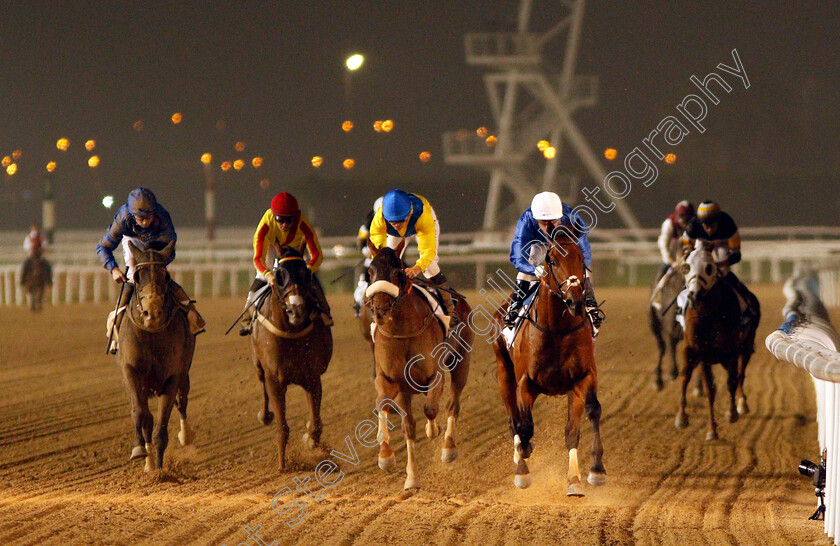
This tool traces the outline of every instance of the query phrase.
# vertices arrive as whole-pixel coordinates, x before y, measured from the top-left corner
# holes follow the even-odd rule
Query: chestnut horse
[[[275,276],[270,291],[257,311],[250,338],[252,360],[263,389],[263,407],[258,414],[259,421],[268,426],[273,420],[275,413],[279,414],[277,437],[280,470],[286,469],[286,450],[290,431],[286,418],[286,392],[289,384],[300,385],[305,391],[311,416],[303,438],[311,449],[321,448],[322,423],[320,413],[322,394],[321,376],[326,372],[333,353],[333,341],[331,329],[323,323],[311,292],[312,274],[300,253],[290,247],[284,247],[274,271]]]
[[[28,258],[23,264],[20,284],[21,284],[26,292],[30,308],[33,312],[42,310],[43,297],[45,290],[48,286],[52,287],[52,268],[48,261],[39,254],[37,254]]]
[[[509,422],[514,444],[514,461],[517,465],[514,482],[517,487],[527,488],[531,483],[527,461],[533,450],[534,425],[531,410],[539,394],[551,396],[566,394],[568,401],[568,417],[565,433],[566,446],[569,451],[568,487],[567,496],[583,496],[577,453],[580,436],[580,418],[585,410],[593,430],[592,463],[587,481],[594,486],[606,483],[606,472],[602,462],[603,448],[600,436],[601,406],[597,397],[597,372],[590,321],[585,311],[583,286],[586,273],[583,256],[575,238],[561,233],[552,225],[549,233],[553,233],[543,266],[547,273],[540,281],[535,301],[511,349],[501,335],[494,341],[493,348],[496,356],[500,392],[509,416]],[[500,323],[502,310],[495,314]]]
[[[676,428],[685,428],[689,425],[686,410],[686,391],[695,367],[701,365],[709,404],[709,418],[706,440],[718,439],[717,426],[714,415],[714,403],[716,391],[712,370],[713,363],[719,363],[728,371],[727,385],[730,396],[730,403],[727,415],[729,423],[737,422],[740,414],[747,414],[749,410],[743,388],[746,367],[754,351],[754,340],[761,313],[742,329],[739,299],[734,290],[720,276],[712,254],[703,246],[703,242],[698,240],[695,248],[682,266],[688,292],[688,301],[685,313],[685,344],[683,348],[684,362],[681,401],[675,421]]]
[[[402,415],[402,428],[406,439],[407,459],[405,489],[419,488],[415,455],[416,425],[411,406],[412,395],[425,393],[424,413],[428,421],[424,429],[428,438],[436,438],[441,431],[436,421],[439,403],[444,387],[444,376],[437,368],[450,371],[450,394],[441,460],[445,462],[454,462],[458,454],[455,441],[456,423],[460,410],[460,396],[468,378],[470,355],[474,334],[466,325],[471,310],[465,299],[458,294],[454,294],[456,311],[461,322],[452,334],[445,341],[443,329],[427,302],[404,272],[402,263],[395,251],[387,247],[375,251],[369,270],[371,283],[367,291],[365,305],[369,305],[373,313],[376,329],[373,335],[376,366],[375,384],[379,411],[379,434],[380,448],[378,459],[380,468],[389,469],[395,466],[396,458],[390,444],[388,413],[390,409],[384,402],[399,404],[393,408]]]
[[[163,468],[164,455],[168,442],[168,424],[173,405],[178,407],[181,429],[177,437],[183,446],[192,442],[193,433],[187,422],[187,405],[190,386],[189,373],[195,346],[195,336],[191,334],[187,317],[169,289],[170,277],[165,265],[174,250],[174,241],[159,251],[154,250],[140,251],[129,241],[129,248],[136,262],[134,276],[135,288],[119,332],[119,346],[118,359],[132,406],[132,416],[135,426],[135,444],[131,454],[131,460],[145,458],[145,472]],[[152,394],[160,397],[156,424],[149,408],[148,399]],[[151,452],[153,442],[156,449],[156,458]]]

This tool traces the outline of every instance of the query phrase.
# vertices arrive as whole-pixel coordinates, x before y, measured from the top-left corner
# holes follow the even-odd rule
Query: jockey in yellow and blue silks
[[[524,300],[536,286],[538,280],[547,274],[545,268],[539,263],[550,241],[546,230],[550,224],[563,224],[576,227],[579,234],[577,243],[583,255],[585,265],[588,269],[592,263],[591,248],[587,236],[588,228],[583,220],[553,192],[541,192],[534,197],[530,207],[524,211],[518,220],[514,237],[511,245],[510,260],[518,272],[516,285],[511,304],[504,320],[509,327],[514,325],[520,309]],[[598,307],[590,275],[584,279],[585,300],[586,310],[590,317],[595,335],[604,318],[603,313]]]
[[[416,237],[419,255],[415,265],[405,268],[405,273],[411,279],[422,273],[434,284],[439,287],[446,313],[450,318],[450,329],[454,331],[458,321],[451,296],[449,283],[441,271],[438,262],[438,242],[440,231],[438,220],[430,203],[422,196],[395,189],[385,194],[381,207],[377,210],[370,227],[370,241],[377,248],[387,247],[395,249],[401,241],[407,240],[399,257],[401,258],[409,239]]]
[[[117,334],[123,315],[122,310],[129,301],[133,292],[134,258],[127,245],[130,240],[138,250],[144,251],[150,249],[159,250],[178,239],[169,212],[158,203],[152,191],[146,188],[138,187],[130,192],[127,203],[118,210],[111,224],[97,246],[96,251],[105,269],[110,272],[115,282],[127,283],[118,306],[120,312],[114,317],[109,317],[109,324],[114,320],[114,333],[109,351],[113,354],[117,349]],[[187,311],[191,332],[195,334],[202,332],[205,323],[183,288],[170,278],[169,288],[175,297]],[[121,244],[127,273],[121,271],[112,252]],[[166,265],[174,259],[175,253],[174,248]]]

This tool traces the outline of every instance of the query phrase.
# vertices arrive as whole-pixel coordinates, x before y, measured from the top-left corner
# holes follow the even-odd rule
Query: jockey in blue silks
[[[518,272],[516,279],[516,286],[509,309],[504,320],[509,327],[514,325],[523,302],[530,293],[537,287],[538,279],[544,277],[547,272],[541,263],[550,239],[546,230],[551,222],[555,225],[575,226],[578,233],[577,244],[583,255],[585,265],[588,269],[592,263],[591,248],[587,236],[588,228],[583,220],[553,192],[541,192],[534,197],[530,207],[524,211],[517,222],[515,234],[511,245],[510,260]],[[585,305],[593,327],[593,336],[597,335],[598,329],[604,319],[604,314],[598,307],[590,275],[584,279]]]
[[[166,209],[158,203],[152,191],[146,188],[138,187],[130,192],[127,203],[118,210],[111,224],[97,246],[96,252],[105,269],[109,271],[114,281],[120,283],[126,283],[116,314],[112,311],[108,319],[108,332],[113,327],[112,343],[108,351],[115,355],[118,347],[117,338],[124,310],[133,293],[133,282],[135,266],[135,259],[128,246],[129,240],[140,252],[152,249],[159,250],[178,239],[170,216]],[[187,312],[191,333],[195,335],[204,331],[205,322],[196,309],[194,303],[179,284],[170,279],[169,287],[176,299]],[[122,245],[126,273],[121,271],[114,257],[114,251]],[[167,264],[175,258],[174,247]]]

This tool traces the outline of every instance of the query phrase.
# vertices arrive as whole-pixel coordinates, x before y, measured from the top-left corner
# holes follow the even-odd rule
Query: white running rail
[[[810,373],[815,386],[817,401],[818,438],[821,453],[826,453],[825,520],[825,532],[829,538],[833,538],[835,546],[840,544],[840,352],[840,336],[831,323],[826,309],[819,296],[820,286],[814,273],[805,273],[789,279],[783,288],[788,301],[783,311],[785,321],[780,328],[767,337],[765,343],[768,350],[781,360],[789,362]],[[833,284],[831,290],[837,290]]]

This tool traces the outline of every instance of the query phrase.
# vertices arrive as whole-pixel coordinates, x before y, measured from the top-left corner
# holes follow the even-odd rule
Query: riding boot
[[[311,292],[315,299],[318,307],[321,313],[321,319],[325,326],[332,326],[334,322],[331,316],[330,307],[328,303],[322,286],[316,275],[312,274]]]
[[[516,282],[516,288],[513,293],[510,305],[504,318],[504,324],[512,328],[515,326],[519,313],[524,301],[530,292],[530,281],[518,279]]]
[[[454,331],[459,323],[460,322],[456,312],[454,303],[451,292],[451,286],[441,271],[437,275],[433,276],[430,280],[439,290],[446,315],[450,317],[449,327],[450,331]]]
[[[587,276],[584,281],[585,310],[589,317],[592,325],[592,334],[593,338],[598,337],[599,329],[605,318],[605,314],[600,308],[594,293],[594,288],[591,281],[591,278]]]
[[[240,326],[239,336],[246,336],[250,335],[252,322],[255,315],[256,305],[252,307],[249,313],[246,313],[254,301],[255,295],[262,288],[267,285],[266,281],[260,278],[255,278],[251,286],[250,286],[242,316],[240,320],[241,328]]]
[[[175,297],[177,302],[186,309],[191,334],[197,335],[205,331],[204,327],[206,323],[203,318],[198,312],[195,306],[195,301],[190,299],[185,290],[174,280],[170,280],[169,286],[171,291]]]
[[[110,312],[106,322],[106,333],[110,336],[111,342],[108,350],[110,354],[116,354],[119,348],[118,339],[119,329],[127,306],[133,294],[134,288],[134,283],[126,282],[122,291],[121,296],[116,311]]]
[[[743,301],[744,307],[741,311],[741,327],[743,328],[751,322],[760,314],[760,310],[758,302],[756,298],[749,290],[737,277],[731,270],[724,276],[724,280],[735,290],[739,297],[739,299]]]

